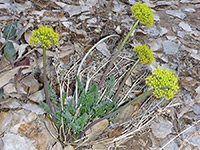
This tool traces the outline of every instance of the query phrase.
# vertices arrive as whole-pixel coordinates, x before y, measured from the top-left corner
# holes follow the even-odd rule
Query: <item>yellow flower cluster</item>
[[[143,46],[137,46],[132,50],[137,53],[138,58],[140,59],[140,63],[143,64],[148,64],[149,65],[153,62],[154,56],[151,49],[147,46],[145,45],[141,45]]]
[[[59,34],[53,31],[53,29],[51,27],[43,26],[37,29],[38,30],[33,31],[32,36],[30,39],[30,44],[34,46],[40,45],[41,43],[41,45],[44,49],[48,49],[52,47],[53,45],[56,46],[59,44]]]
[[[135,18],[139,20],[141,24],[146,25],[147,25],[147,28],[149,28],[153,26],[154,22],[154,16],[152,11],[151,8],[149,8],[146,4],[142,4],[140,2],[136,3],[135,5],[133,5],[131,9],[132,9],[132,13],[133,13]]]
[[[179,88],[178,84],[178,80],[176,76],[171,72],[164,69],[160,69],[158,68],[154,70],[152,75],[147,77],[146,80],[146,84],[147,84],[154,90],[153,93],[156,97],[157,98],[165,97],[166,99],[167,100],[172,99],[174,95],[175,94],[177,93]]]

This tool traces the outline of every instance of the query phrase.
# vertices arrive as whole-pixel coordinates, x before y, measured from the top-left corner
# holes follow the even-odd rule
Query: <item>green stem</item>
[[[113,99],[116,98],[124,85],[126,81],[130,75],[133,70],[139,62],[140,61],[139,58],[131,68],[129,71],[126,75],[119,87],[113,98]]]
[[[116,58],[117,58],[124,46],[130,36],[131,35],[138,24],[140,20],[137,20],[127,35],[121,45],[118,51],[117,51],[109,64],[109,65],[106,70],[105,73],[104,73],[102,78],[99,84],[98,88],[100,89],[104,81],[106,76],[108,73],[108,72],[112,66]]]
[[[43,49],[43,69],[44,73],[43,71],[44,75],[44,89],[45,95],[47,102],[49,108],[52,115],[53,121],[54,119],[55,125],[57,123],[56,118],[54,115],[53,109],[51,103],[48,92],[47,80],[46,73],[46,51],[47,50]]]
[[[141,98],[146,96],[153,92],[153,89],[150,90],[142,94],[129,102],[123,106],[122,106],[115,111],[113,112],[108,113],[107,115],[99,119],[98,119],[90,124],[85,128],[83,132],[80,133],[79,138],[79,139],[82,138],[82,137],[85,133],[86,131],[99,122],[103,120],[111,117],[118,113],[125,108],[131,104],[141,99]]]

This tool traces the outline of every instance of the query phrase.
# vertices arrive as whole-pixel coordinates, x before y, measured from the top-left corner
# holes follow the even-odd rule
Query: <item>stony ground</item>
[[[104,38],[110,35],[114,36],[102,42],[89,54],[82,67],[80,74],[82,81],[85,83],[90,80],[98,83],[105,69],[105,64],[109,62],[109,58],[114,54],[122,40],[135,21],[131,14],[130,7],[138,1],[130,0],[115,0],[111,1],[103,0],[64,0],[60,1],[54,0],[33,1],[15,0],[0,0],[0,47],[6,42],[3,30],[10,22],[16,20],[18,25],[16,35],[9,41],[13,43],[16,53],[16,57],[14,61],[14,68],[12,68],[1,48],[0,54],[0,88],[4,85],[18,73],[19,69],[27,65],[27,59],[30,63],[22,74],[31,74],[16,84],[9,84],[3,88],[4,94],[0,101],[0,150],[42,150],[95,149],[156,150],[160,149],[169,150],[196,150],[200,149],[200,59],[200,0],[176,0],[172,1],[148,0],[140,1],[144,2],[153,9],[155,25],[149,30],[142,26],[137,27],[134,34],[130,39],[121,53],[109,75],[114,74],[117,81],[117,85],[122,76],[134,62],[136,58],[132,51],[136,45],[145,44],[151,48],[155,56],[155,60],[152,65],[148,66],[139,65],[133,72],[127,82],[120,96],[121,99],[129,92],[125,101],[132,99],[145,89],[144,78],[151,73],[152,69],[159,67],[173,70],[179,78],[180,89],[173,100],[167,101],[163,99],[156,99],[152,96],[126,108],[120,114],[116,119],[116,124],[112,124],[107,128],[108,122],[103,122],[93,129],[103,128],[104,132],[96,131],[98,134],[95,138],[91,136],[89,140],[82,145],[78,145],[70,143],[61,144],[57,139],[57,132],[44,112],[38,103],[44,100],[43,81],[42,74],[35,71],[42,69],[42,51],[38,48],[34,48],[29,45],[29,40],[32,31],[42,25],[52,26],[56,32],[60,34],[60,44],[58,48],[47,52],[48,60],[47,70],[49,81],[59,95],[59,87],[56,81],[57,77],[53,63],[57,57],[58,63],[66,67],[67,77],[65,89],[68,89],[68,96],[73,95],[74,81],[77,70],[81,60],[91,47]]]

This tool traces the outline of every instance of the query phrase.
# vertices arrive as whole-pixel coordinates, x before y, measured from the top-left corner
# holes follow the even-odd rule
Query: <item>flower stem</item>
[[[43,67],[44,81],[44,91],[47,103],[49,108],[52,115],[53,121],[54,119],[55,125],[57,123],[56,118],[53,113],[53,109],[51,104],[48,92],[47,82],[46,71],[46,51],[47,50],[43,49]]]
[[[105,73],[104,73],[102,78],[99,84],[98,89],[100,89],[105,79],[107,74],[108,74],[108,72],[112,66],[116,58],[117,58],[125,44],[130,36],[131,35],[138,24],[140,20],[137,20],[127,35],[121,45],[118,51],[117,51],[109,64],[109,65],[106,69]]]
[[[141,98],[146,96],[153,92],[153,89],[150,90],[142,94],[129,102],[123,106],[122,106],[115,111],[113,113],[112,111],[107,114],[107,115],[99,119],[98,119],[90,124],[85,128],[83,132],[80,133],[79,138],[80,140],[82,137],[88,129],[89,129],[99,122],[103,120],[111,117],[118,113],[125,108],[131,104],[141,99]]]
[[[119,87],[113,98],[113,99],[116,98],[124,85],[126,81],[130,75],[131,73],[138,63],[139,63],[140,59],[139,58],[131,68],[127,74],[126,75]]]

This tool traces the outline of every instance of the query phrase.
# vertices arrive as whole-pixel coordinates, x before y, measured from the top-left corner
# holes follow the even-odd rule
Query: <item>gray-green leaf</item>
[[[9,43],[5,46],[4,50],[4,54],[7,60],[11,62],[12,63],[13,63],[16,57],[16,51],[14,47],[12,42],[7,42]]]
[[[4,93],[4,92],[3,88],[0,88],[0,99],[3,97]]]
[[[15,34],[17,30],[17,21],[15,20],[14,22],[10,23],[4,28],[3,32],[6,40],[11,39]]]

